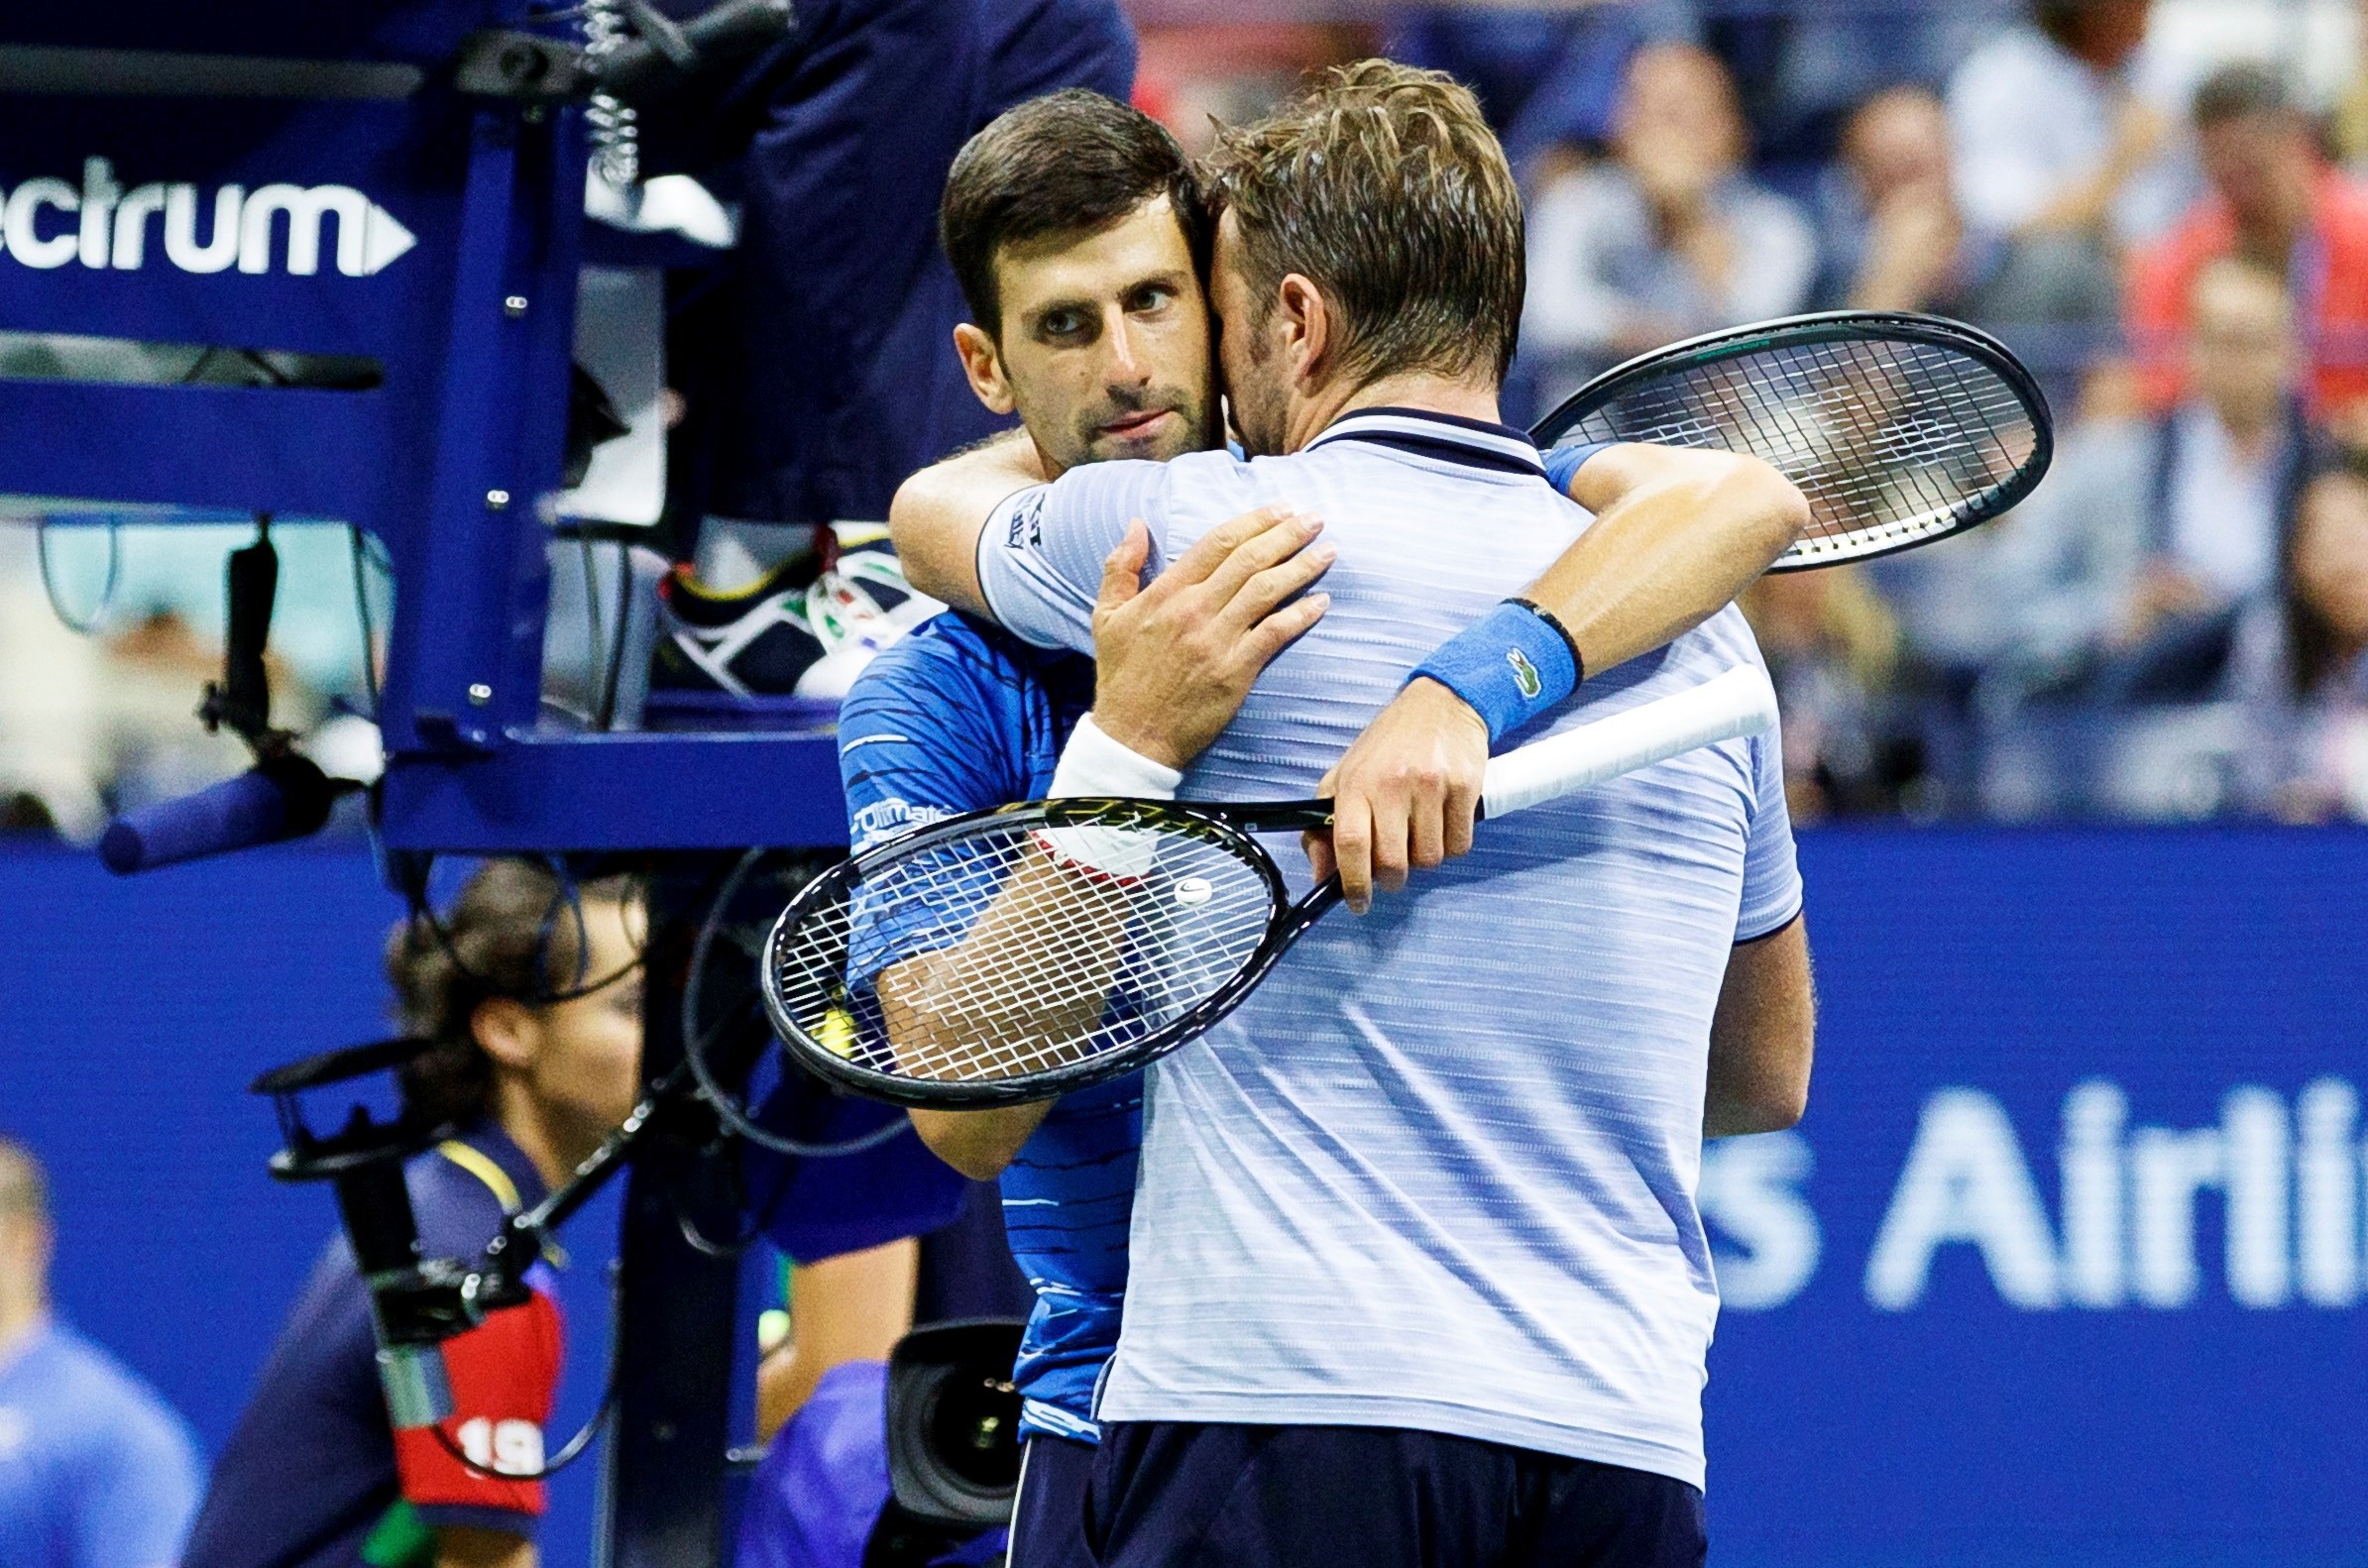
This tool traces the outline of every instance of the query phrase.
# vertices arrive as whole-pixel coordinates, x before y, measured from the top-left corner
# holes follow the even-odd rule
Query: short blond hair
[[[1461,378],[1485,367],[1501,380],[1514,354],[1525,285],[1522,210],[1513,171],[1473,93],[1443,73],[1372,58],[1327,70],[1299,97],[1262,122],[1223,131],[1202,171],[1212,218],[1231,210],[1239,231],[1244,267],[1262,310],[1270,308],[1283,278],[1295,272],[1311,280],[1340,312],[1339,366],[1344,373],[1364,377],[1416,371]]]

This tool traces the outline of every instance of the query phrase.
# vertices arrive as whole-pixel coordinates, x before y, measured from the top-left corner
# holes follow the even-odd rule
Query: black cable
[[[600,584],[591,540],[579,533],[577,542],[585,580],[585,605],[589,659],[587,668],[590,681],[597,684],[608,661],[603,651],[604,637],[598,600]],[[598,685],[594,684],[587,721],[596,728],[607,728],[600,717],[601,707]]]
[[[375,724],[379,719],[381,703],[381,684],[376,665],[374,618],[370,608],[365,561],[366,555],[363,530],[357,525],[349,524],[349,553],[357,613],[362,642],[362,668],[365,690],[369,703],[368,718]]]
[[[51,560],[49,541],[50,517],[44,512],[35,521],[38,565],[44,591],[54,615],[70,631],[79,636],[95,636],[111,610],[120,579],[121,556],[118,520],[111,513],[106,523],[108,546],[107,570],[97,604],[86,618],[77,618],[68,613],[59,597]]]
[[[613,728],[628,632],[633,577],[630,544],[621,538],[616,541],[620,576],[617,616],[606,676],[596,707],[597,728],[604,732]]]
[[[416,875],[403,874],[397,891],[404,897],[411,926],[425,924],[439,949],[463,979],[492,995],[513,994],[473,969],[459,952],[449,931],[435,914],[427,889],[435,856],[433,850],[391,861],[396,867],[416,865]],[[571,1002],[604,989],[643,967],[647,957],[646,938],[630,959],[597,980],[581,980],[583,967],[589,963],[588,943],[579,944],[579,985],[559,991],[544,990],[512,998],[539,1007]],[[546,857],[540,857],[557,880],[566,876]],[[555,893],[552,917],[561,901]]]
[[[480,1463],[469,1456],[445,1430],[440,1422],[429,1427],[439,1445],[451,1456],[471,1472],[494,1479],[517,1482],[540,1482],[563,1471],[584,1453],[601,1428],[607,1424],[613,1414],[618,1392],[617,1366],[613,1355],[609,1378],[600,1403],[593,1415],[563,1444],[557,1454],[533,1471],[513,1471]]]
[[[751,1120],[706,1063],[706,1053],[713,1042],[699,1024],[699,1006],[707,961],[732,902],[748,875],[769,850],[757,847],[746,851],[726,878],[701,927],[693,947],[689,973],[684,985],[680,1030],[685,1058],[701,1087],[702,1093],[724,1125],[742,1139],[776,1153],[803,1158],[834,1158],[853,1155],[881,1145],[911,1129],[910,1118],[899,1116],[871,1132],[838,1144],[810,1144],[766,1129]],[[727,1030],[720,1028],[714,1032],[719,1039]]]
[[[285,388],[295,385],[292,379],[266,360],[261,353],[252,349],[242,348],[235,351],[238,356],[264,375],[273,387]]]

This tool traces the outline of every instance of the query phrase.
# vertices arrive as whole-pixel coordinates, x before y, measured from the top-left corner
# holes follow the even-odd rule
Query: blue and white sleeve
[[[1757,940],[1781,930],[1802,912],[1804,894],[1785,795],[1780,731],[1773,729],[1749,738],[1755,798],[1746,855],[1743,890],[1735,940],[1740,944]]]
[[[882,654],[855,682],[842,707],[838,730],[839,751],[851,848],[858,852],[899,834],[942,819],[1010,802],[1009,743],[1000,735],[994,705],[1000,694],[985,684],[966,682],[957,661],[922,661],[906,657],[901,649]]]
[[[989,517],[979,539],[977,565],[980,585],[994,619],[1034,646],[1092,653],[1092,619],[1106,556],[1122,541],[1131,520],[1142,517],[1151,528],[1154,550],[1147,571],[1157,571],[1165,532],[1165,465],[1141,461],[1113,461],[1072,469],[1052,484],[1023,490],[1002,503]]]
[[[884,652],[859,676],[843,705],[839,730],[840,756],[852,850],[861,851],[940,820],[1008,803],[1018,797],[1009,733],[1021,721],[1009,708],[1015,695],[984,671],[959,658],[928,656],[930,644],[909,640]],[[894,961],[958,943],[982,911],[999,878],[985,874],[979,900],[969,907],[901,902],[855,904],[850,935],[849,975],[865,981]]]

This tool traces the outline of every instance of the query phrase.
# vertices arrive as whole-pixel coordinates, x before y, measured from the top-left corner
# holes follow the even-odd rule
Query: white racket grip
[[[1483,776],[1483,816],[1493,820],[1713,743],[1768,731],[1777,722],[1777,698],[1765,672],[1755,665],[1740,665],[1687,690],[1526,745],[1491,760]]]

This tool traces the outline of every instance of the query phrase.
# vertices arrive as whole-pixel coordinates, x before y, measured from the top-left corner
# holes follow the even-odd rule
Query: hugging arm
[[[1093,773],[1094,735],[1066,753],[1053,793],[1173,794],[1177,770],[1192,761],[1234,715],[1260,670],[1320,617],[1329,601],[1308,589],[1331,562],[1328,549],[1309,546],[1321,524],[1285,508],[1269,507],[1239,516],[1205,535],[1147,586],[1140,579],[1151,549],[1147,529],[1134,524],[1107,559],[1092,620],[1097,658],[1092,726],[1143,765],[1132,778]],[[1014,1032],[1055,1037],[1083,1033],[1097,1020],[1121,959],[1131,896],[1124,882],[1082,872],[1051,843],[1038,841],[960,945],[908,959],[881,974],[877,985],[900,1059]],[[1042,1122],[1051,1101],[979,1110],[910,1112],[919,1136],[941,1159],[976,1180],[997,1176]],[[978,1013],[965,980],[1003,965],[1024,965],[1054,926],[1074,959],[1061,992],[1014,1016],[1009,1006]]]
[[[1571,498],[1597,514],[1593,523],[1520,596],[1540,613],[1526,632],[1549,639],[1537,657],[1562,656],[1566,682],[1599,673],[1665,644],[1715,615],[1797,539],[1809,521],[1806,500],[1773,466],[1748,456],[1622,443],[1600,449],[1568,481]],[[1362,913],[1375,890],[1402,887],[1410,868],[1429,867],[1468,850],[1493,734],[1490,720],[1458,691],[1429,676],[1417,675],[1352,744],[1318,790],[1336,801],[1331,834],[1309,836],[1308,849],[1319,877],[1337,868],[1349,907]],[[1501,670],[1493,617],[1439,649],[1425,667]],[[1546,692],[1538,712],[1571,688]],[[1522,621],[1524,612],[1499,611]]]
[[[889,522],[900,565],[910,583],[921,593],[973,615],[992,616],[978,578],[977,555],[984,522],[999,504],[1019,491],[1047,482],[1035,444],[1016,429],[914,473],[899,489],[891,504]]]

